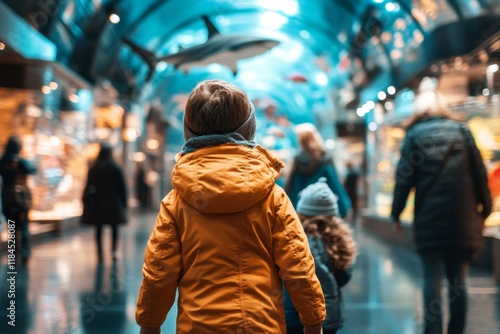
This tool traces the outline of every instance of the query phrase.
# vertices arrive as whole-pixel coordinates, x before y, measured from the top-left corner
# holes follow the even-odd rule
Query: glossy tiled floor
[[[143,250],[155,218],[155,213],[135,215],[128,226],[122,229],[121,258],[113,264],[109,253],[103,265],[96,265],[92,229],[83,229],[70,233],[63,237],[46,240],[34,246],[32,259],[27,268],[17,266],[15,278],[15,297],[9,298],[8,272],[6,255],[2,257],[0,269],[0,333],[60,334],[64,333],[115,334],[139,333],[134,320],[135,303],[140,282]],[[356,230],[356,237],[360,245],[361,253],[355,266],[353,279],[344,290],[347,319],[345,326],[339,333],[366,334],[410,334],[419,333],[421,299],[419,290],[421,273],[417,257],[410,250],[388,245],[372,237],[362,230]],[[500,293],[493,281],[491,274],[474,269],[470,276],[470,309],[467,334],[500,334]],[[164,334],[175,332],[175,314],[173,310],[162,328]],[[8,325],[7,309],[11,300],[15,300],[15,327]]]

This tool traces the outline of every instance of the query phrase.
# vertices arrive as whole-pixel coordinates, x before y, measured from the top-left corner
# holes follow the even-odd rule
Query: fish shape
[[[250,58],[261,54],[277,46],[280,42],[276,40],[246,35],[236,34],[221,34],[207,16],[202,16],[208,32],[208,38],[206,42],[195,46],[181,49],[177,53],[160,57],[159,58],[152,52],[136,44],[129,39],[125,38],[122,40],[148,64],[149,70],[147,80],[151,78],[158,63],[163,62],[169,63],[173,65],[175,69],[181,69],[187,74],[193,66],[203,66],[216,63],[229,67],[236,76],[237,70],[236,62],[241,59]]]

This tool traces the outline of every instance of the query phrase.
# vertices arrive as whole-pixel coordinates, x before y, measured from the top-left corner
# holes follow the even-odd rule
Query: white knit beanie
[[[339,211],[337,201],[338,199],[326,183],[326,178],[322,177],[315,183],[308,186],[300,192],[300,197],[296,209],[297,213],[311,217],[320,215],[329,216],[339,216]]]

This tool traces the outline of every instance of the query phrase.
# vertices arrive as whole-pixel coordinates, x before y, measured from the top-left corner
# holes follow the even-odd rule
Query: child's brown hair
[[[309,217],[299,214],[299,217],[305,230],[306,234],[311,234],[322,239],[326,246],[326,249],[331,258],[332,266],[334,270],[345,269],[349,268],[354,261],[358,253],[356,242],[353,239],[351,230],[343,220],[339,217],[319,216]]]
[[[199,83],[189,96],[186,106],[184,118],[184,135],[186,140],[192,137],[215,134],[225,134],[233,132],[240,133],[246,140],[252,140],[255,134],[256,127],[253,107],[244,91],[232,84],[221,80],[208,80]]]

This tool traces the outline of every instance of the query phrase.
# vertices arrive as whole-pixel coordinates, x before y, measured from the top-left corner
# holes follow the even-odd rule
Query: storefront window
[[[23,146],[21,156],[33,162],[37,169],[36,174],[28,178],[28,185],[32,191],[33,201],[29,216],[31,233],[36,234],[40,231],[47,229],[54,230],[54,222],[81,215],[81,196],[86,178],[88,163],[88,147],[87,143],[88,125],[88,112],[79,110],[63,111],[55,110],[51,107],[44,107],[47,93],[34,90],[0,88],[0,96],[5,97],[0,104],[0,144],[2,151],[9,137],[14,134],[21,138]],[[6,235],[2,234],[0,239],[5,241]]]

